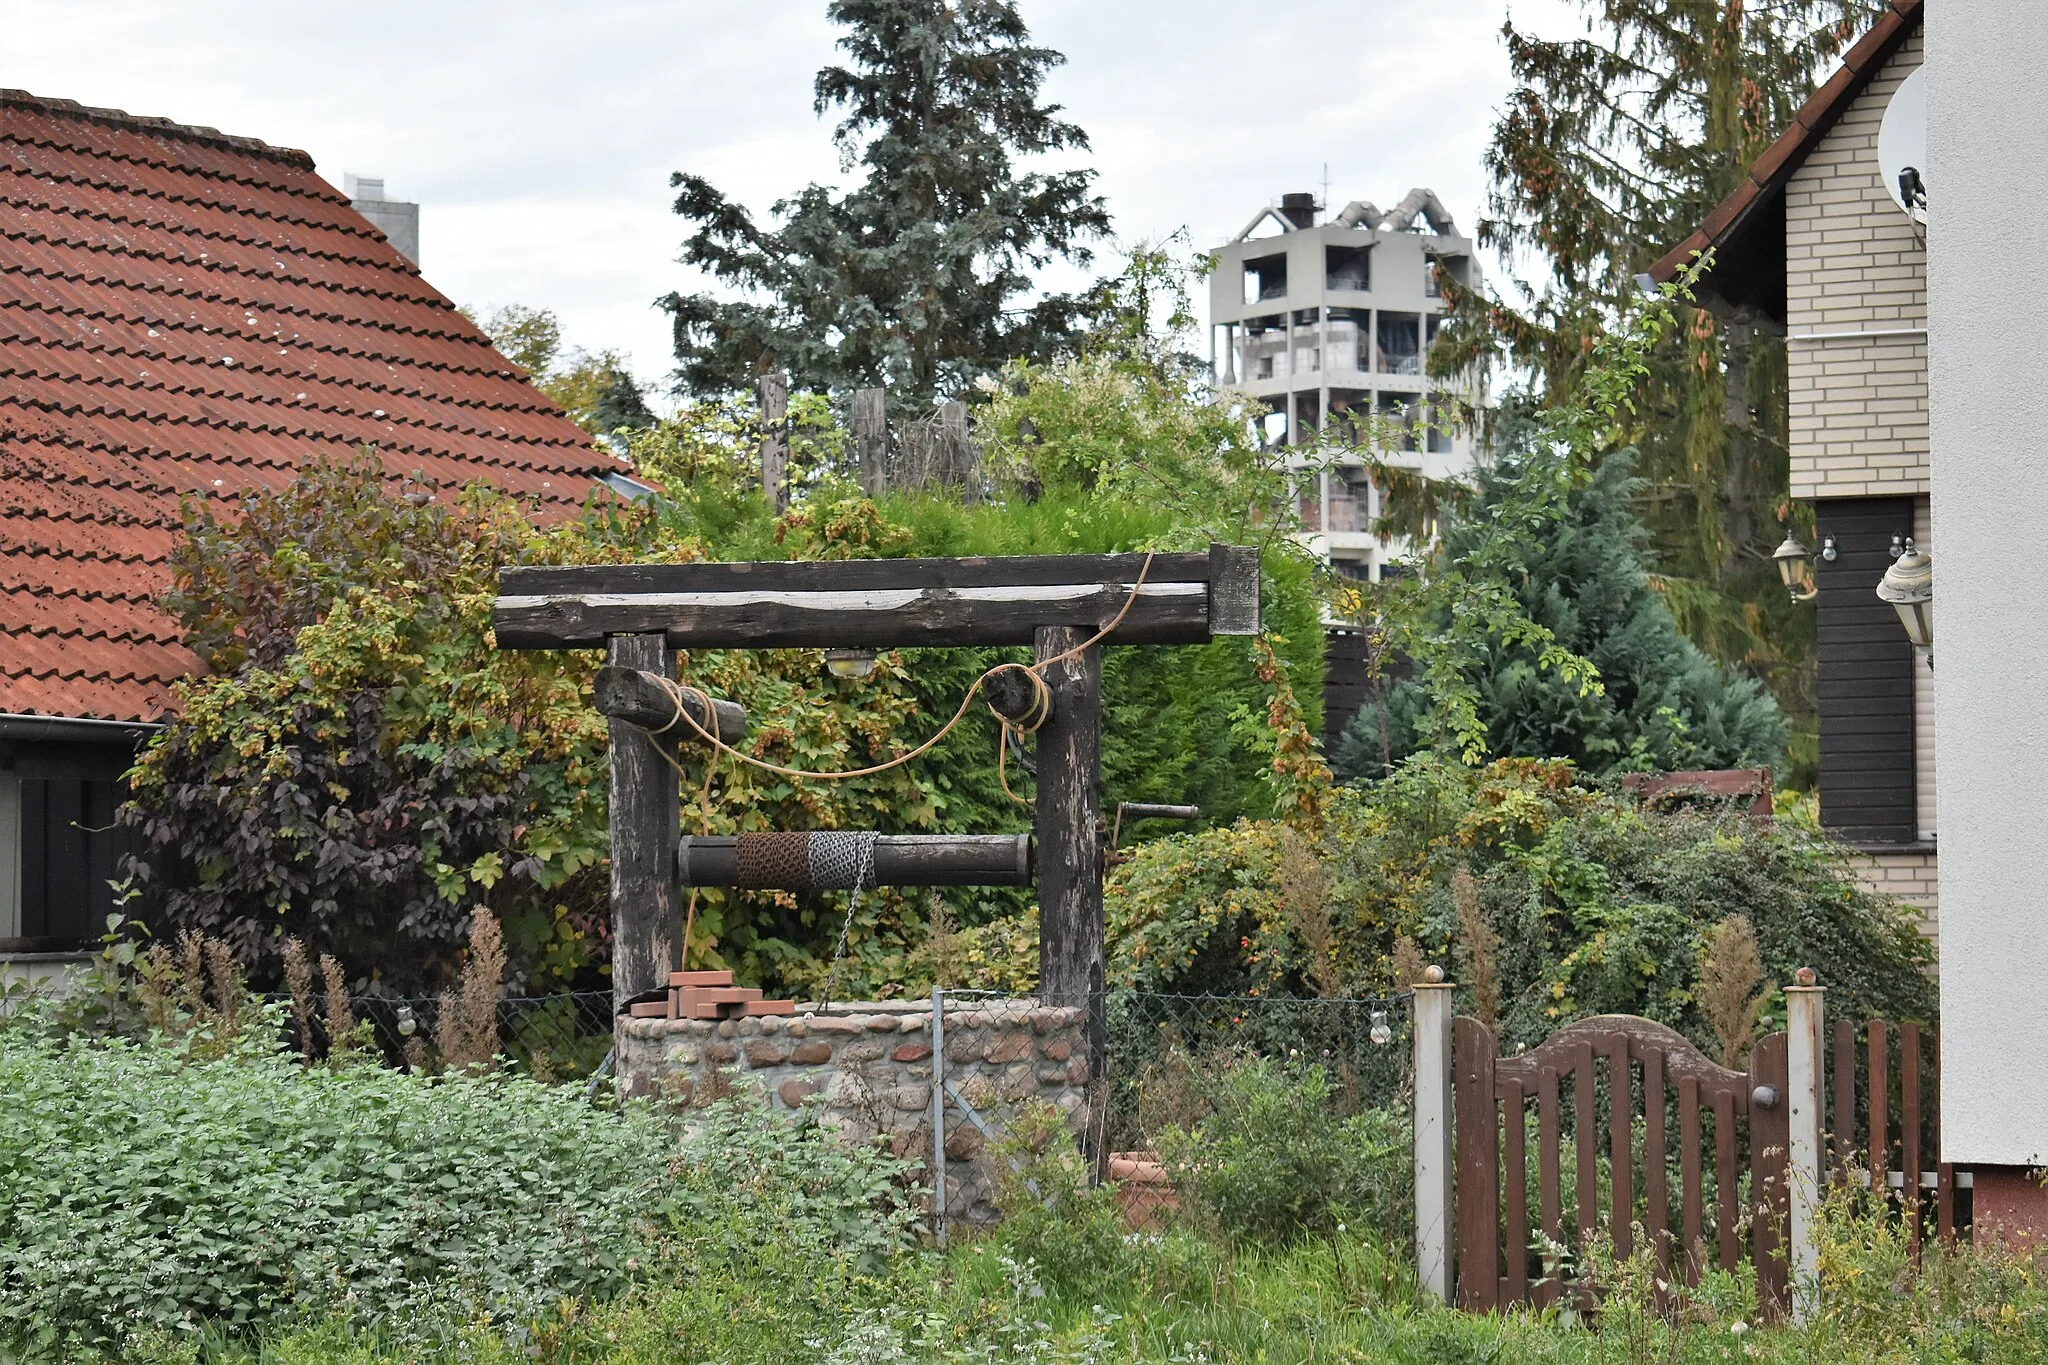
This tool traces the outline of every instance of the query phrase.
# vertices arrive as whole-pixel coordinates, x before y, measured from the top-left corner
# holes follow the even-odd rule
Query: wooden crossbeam
[[[1143,554],[1112,555],[507,568],[502,575],[493,623],[500,648],[593,648],[613,634],[663,634],[675,648],[897,647],[1031,644],[1040,626],[1098,628],[1122,610],[1142,569],[1146,580],[1108,644],[1197,644],[1219,635],[1250,635],[1259,630],[1259,553],[1256,547],[1215,545],[1205,552],[1154,555],[1147,571]]]

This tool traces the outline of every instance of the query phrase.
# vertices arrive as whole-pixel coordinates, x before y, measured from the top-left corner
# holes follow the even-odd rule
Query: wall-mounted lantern
[[[1774,553],[1773,557],[1783,582],[1793,600],[1800,602],[1812,600],[1818,593],[1813,578],[1813,554],[1790,532]]]
[[[1933,665],[1932,582],[1931,557],[1914,547],[1909,536],[1904,542],[1903,552],[1887,571],[1876,590],[1878,597],[1893,606],[1912,645],[1925,656],[1931,669]]]

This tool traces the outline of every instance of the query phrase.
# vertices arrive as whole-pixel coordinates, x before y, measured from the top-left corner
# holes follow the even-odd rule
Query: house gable
[[[1796,499],[1925,495],[1928,489],[1926,277],[1925,231],[1892,202],[1876,157],[1878,130],[1887,106],[1903,81],[1923,63],[1924,43],[1916,26],[1793,173],[1784,190],[1791,494]]]

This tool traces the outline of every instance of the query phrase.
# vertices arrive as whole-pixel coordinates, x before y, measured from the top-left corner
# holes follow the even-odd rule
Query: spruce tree
[[[1479,239],[1542,270],[1519,286],[1529,305],[1452,289],[1455,313],[1431,369],[1448,374],[1491,351],[1542,377],[1546,393],[1563,394],[1638,277],[1699,225],[1778,135],[1845,47],[1874,20],[1882,0],[1582,0],[1584,32],[1552,39],[1507,21],[1502,28],[1515,84],[1498,117],[1485,159],[1491,182]],[[1802,713],[1810,710],[1810,616],[1789,609],[1770,562],[1787,489],[1785,355],[1775,327],[1753,310],[1714,305],[1696,309],[1664,344],[1640,387],[1632,439],[1638,449],[1639,508],[1654,529],[1654,561],[1687,634],[1714,654],[1764,674],[1779,698]]]
[[[846,165],[866,168],[861,182],[843,194],[813,183],[773,207],[778,226],[766,226],[700,176],[677,172],[675,211],[693,225],[680,257],[739,293],[738,298],[672,294],[661,302],[673,317],[679,382],[699,394],[747,386],[760,373],[786,368],[797,387],[838,391],[884,383],[899,407],[916,408],[959,391],[1013,357],[1041,358],[1073,343],[1080,301],[1056,294],[1019,308],[1037,270],[1057,259],[1088,265],[1087,242],[1109,232],[1109,217],[1088,169],[1019,173],[1018,157],[1088,149],[1085,133],[1039,97],[1044,76],[1065,58],[1033,43],[1012,0],[831,0],[827,15],[846,29],[838,44],[848,59],[816,76],[814,109],[842,113],[833,136]]]
[[[1497,642],[1472,651],[1463,674],[1476,691],[1490,754],[1503,756],[1568,758],[1592,773],[1776,765],[1781,759],[1788,727],[1778,705],[1755,681],[1708,657],[1682,634],[1641,553],[1646,530],[1631,508],[1642,484],[1633,474],[1633,450],[1608,455],[1536,525],[1527,526],[1514,596],[1526,618],[1547,629],[1557,644],[1590,662],[1598,671],[1601,689],[1589,692],[1540,662],[1534,649]],[[1476,506],[1445,534],[1443,562],[1453,563],[1489,523],[1523,519],[1529,505],[1517,484],[1537,454],[1522,453],[1483,473]],[[1334,771],[1348,780],[1381,775],[1384,756],[1379,705],[1370,699],[1345,728],[1331,760]],[[1386,732],[1396,761],[1421,746],[1426,700],[1417,681],[1402,679],[1385,688]]]

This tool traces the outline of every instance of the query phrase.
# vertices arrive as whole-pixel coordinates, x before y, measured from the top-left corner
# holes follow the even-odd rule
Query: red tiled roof
[[[1711,247],[1724,248],[1778,206],[1786,183],[1905,39],[1920,25],[1924,0],[1890,0],[1878,19],[1848,51],[1840,68],[1803,105],[1788,128],[1760,156],[1744,178],[1691,235],[1665,255],[1649,272],[1658,283],[1668,282],[1698,254]],[[1782,294],[1782,218],[1777,230],[1777,291]],[[1769,262],[1758,262],[1757,273],[1768,273]],[[1725,263],[1725,249],[1714,273]]]
[[[578,508],[596,481],[627,466],[599,450],[321,177],[306,154],[204,129],[0,90],[0,637],[0,712],[120,720],[158,720],[172,704],[171,683],[201,668],[155,600],[166,588],[181,496],[233,499],[249,489],[282,487],[307,456],[375,443],[394,479],[418,472],[447,485],[485,479],[561,515]]]

